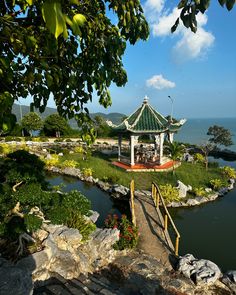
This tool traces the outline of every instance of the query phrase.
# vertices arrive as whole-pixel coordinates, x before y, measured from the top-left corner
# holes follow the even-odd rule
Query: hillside
[[[109,120],[113,122],[113,124],[119,124],[122,120],[125,115],[120,113],[114,113],[106,114],[99,112],[95,113],[91,113],[90,115],[92,119],[93,118],[96,116],[100,116],[104,118],[105,120]],[[20,109],[20,105],[18,104],[14,104],[12,110],[12,112],[16,115],[18,123],[21,119],[21,113],[22,111],[22,117],[30,111],[30,107],[29,106],[21,105],[21,110]],[[57,110],[53,108],[47,107],[43,113],[38,112],[40,111],[35,110],[41,117],[43,119],[52,114],[57,112]],[[71,119],[69,122],[72,128],[77,128],[77,124],[75,120]]]

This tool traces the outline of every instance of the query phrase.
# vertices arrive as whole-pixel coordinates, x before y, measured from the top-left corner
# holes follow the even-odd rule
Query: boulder
[[[94,223],[96,223],[96,222],[98,219],[100,215],[97,211],[90,210],[91,214],[90,216],[85,216],[84,215],[85,219],[89,220]]]
[[[222,188],[218,191],[219,195],[220,196],[221,196],[225,195],[228,191],[228,187],[224,187]]]
[[[218,198],[219,194],[217,193],[213,193],[215,194],[208,195],[208,197],[207,198],[211,201],[213,201]]]
[[[117,198],[126,196],[129,192],[129,189],[126,187],[122,185],[120,185],[116,184],[112,186],[111,190],[112,196]]]
[[[185,198],[187,194],[188,191],[192,190],[192,187],[189,185],[187,186],[180,181],[178,179],[177,183],[177,187],[176,187],[179,191],[179,198]]]
[[[198,200],[194,199],[188,199],[186,203],[188,206],[194,206],[199,205],[199,204]]]
[[[209,260],[201,259],[197,259],[191,254],[187,254],[184,256],[180,257],[177,268],[178,270],[179,271],[187,277],[192,279],[195,283],[201,285],[205,285],[214,284],[222,275],[221,271],[217,265]]]
[[[222,281],[232,292],[232,294],[236,294],[236,272],[235,270],[233,271],[229,271],[223,275]]]

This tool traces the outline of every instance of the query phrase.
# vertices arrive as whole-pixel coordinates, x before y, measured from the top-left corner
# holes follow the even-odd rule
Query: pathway
[[[135,202],[135,213],[137,225],[139,229],[140,237],[138,247],[146,253],[151,255],[158,259],[161,263],[169,269],[172,269],[171,265],[169,261],[170,255],[173,255],[173,246],[171,242],[168,234],[163,229],[163,222],[161,214],[157,210],[151,197],[143,193],[135,194]]]

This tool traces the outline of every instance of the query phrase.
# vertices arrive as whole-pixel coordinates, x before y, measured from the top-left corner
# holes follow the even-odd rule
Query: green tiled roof
[[[125,132],[125,131],[129,131],[135,133],[155,133],[166,132],[170,131],[171,132],[175,132],[182,126],[184,122],[181,123],[181,121],[174,124],[170,123],[167,119],[151,107],[146,98],[145,98],[143,103],[141,107],[139,108],[127,118],[119,125],[114,128],[118,130]]]

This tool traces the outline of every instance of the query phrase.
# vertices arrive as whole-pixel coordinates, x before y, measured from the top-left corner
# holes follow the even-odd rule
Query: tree
[[[88,111],[84,104],[92,100],[92,96],[95,92],[101,104],[105,107],[111,105],[111,97],[108,89],[112,82],[119,86],[123,86],[127,81],[127,76],[123,66],[122,59],[126,47],[126,43],[135,44],[139,39],[146,40],[149,34],[149,30],[139,1],[95,0],[86,0],[82,1],[74,0],[69,1],[47,0],[7,0],[0,3],[0,110],[0,128],[1,130],[6,115],[10,116],[11,108],[14,101],[21,97],[32,96],[35,107],[44,112],[50,94],[53,95],[59,114],[67,118],[75,117],[79,124],[85,123],[83,127],[86,131],[91,133]],[[114,19],[110,19],[108,10],[112,11],[115,15]]]
[[[208,130],[207,135],[212,136],[209,140],[209,142],[216,145],[216,146],[220,145],[227,146],[233,145],[232,136],[231,131],[223,127],[216,125],[212,125],[214,126],[210,126]]]
[[[201,144],[199,147],[203,154],[204,158],[205,165],[205,169],[208,170],[208,161],[209,163],[208,159],[209,153],[214,149],[214,145],[209,141],[205,141],[207,142]]]
[[[32,131],[37,131],[42,129],[43,127],[43,122],[39,115],[38,114],[33,112],[30,112],[24,116],[21,121],[22,127],[26,129],[30,134],[31,137],[32,135]]]
[[[96,134],[98,137],[106,137],[110,135],[111,129],[106,122],[102,116],[97,115],[94,117],[94,121]]]
[[[204,13],[209,8],[211,1],[212,0],[181,0],[178,5],[178,9],[180,9],[181,10],[180,15],[177,19],[175,23],[172,27],[171,29],[172,33],[176,30],[179,24],[180,20],[182,21],[184,26],[191,29],[192,32],[196,33],[197,29],[197,23],[196,16],[199,12]],[[227,8],[229,12],[233,7],[236,1],[234,0],[218,0],[219,3],[222,7],[226,6],[226,9]]]
[[[183,155],[184,151],[185,151],[185,147],[184,145],[177,142],[169,142],[167,148],[168,153],[169,151],[170,157],[173,161],[177,161],[180,160]],[[175,168],[174,164],[173,167],[173,173],[174,175]]]
[[[71,128],[65,118],[61,117],[59,114],[55,113],[56,114],[52,114],[47,117],[44,122],[44,128],[43,128],[45,135],[60,137],[62,133],[64,136],[68,130]]]

